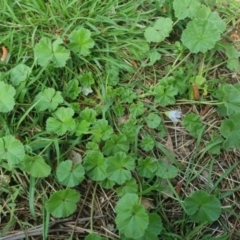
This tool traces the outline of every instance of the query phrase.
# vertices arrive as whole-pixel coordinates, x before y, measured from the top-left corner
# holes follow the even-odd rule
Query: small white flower
[[[177,123],[181,117],[182,111],[180,110],[171,110],[173,111],[169,111],[165,112],[166,116],[171,119],[174,124],[178,124]]]
[[[90,95],[89,94],[93,92],[94,91],[90,88],[82,87],[81,89],[83,94],[86,96]]]

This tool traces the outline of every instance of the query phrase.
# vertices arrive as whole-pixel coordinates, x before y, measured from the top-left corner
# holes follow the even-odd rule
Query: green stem
[[[175,104],[177,105],[190,104],[198,104],[213,105],[217,105],[215,106],[223,104],[223,102],[209,101],[203,101],[187,100],[177,100]]]

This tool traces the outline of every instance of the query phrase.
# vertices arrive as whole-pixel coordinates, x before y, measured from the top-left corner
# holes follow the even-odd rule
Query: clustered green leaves
[[[92,68],[81,70],[79,74],[71,74],[71,79],[65,79],[61,89],[56,85],[47,86],[43,85],[41,90],[36,90],[32,103],[27,103],[29,107],[16,124],[16,130],[20,129],[22,122],[29,112],[38,118],[34,119],[36,139],[42,144],[34,148],[34,144],[23,143],[24,139],[17,139],[8,128],[7,122],[0,138],[0,165],[9,170],[18,167],[33,178],[45,178],[51,175],[66,189],[55,191],[45,203],[45,209],[55,217],[66,217],[73,214],[81,197],[77,190],[71,189],[81,184],[84,179],[90,179],[106,189],[114,188],[119,199],[115,207],[116,215],[116,225],[122,239],[157,240],[164,228],[161,218],[157,213],[149,213],[141,203],[142,191],[142,182],[148,183],[157,179],[158,182],[168,181],[177,177],[182,172],[176,166],[175,157],[171,158],[166,149],[160,149],[156,139],[166,136],[166,131],[162,115],[159,111],[159,107],[167,107],[175,104],[178,97],[188,98],[189,94],[189,86],[193,81],[203,88],[207,86],[206,79],[200,74],[190,78],[182,68],[170,69],[171,74],[157,81],[147,89],[143,90],[135,86],[126,88],[118,84],[121,80],[121,67],[107,62],[104,67],[104,83],[99,83],[99,79],[92,73]],[[152,66],[161,59],[161,53],[158,44],[162,44],[171,34],[179,23],[182,27],[181,42],[176,43],[181,54],[188,51],[193,54],[200,53],[206,53],[216,46],[227,26],[218,14],[196,0],[173,0],[173,6],[175,22],[169,17],[158,17],[154,23],[144,29],[141,35],[145,37],[143,50],[140,56],[148,59],[141,67]],[[64,67],[69,67],[68,62],[75,57],[88,62],[96,43],[90,30],[80,26],[69,33],[67,43],[60,38],[42,37],[34,47],[33,54],[37,66],[50,71],[60,70]],[[214,98],[218,101],[218,113],[226,118],[221,123],[219,135],[213,136],[207,147],[212,154],[219,154],[221,146],[228,151],[240,147],[239,121],[240,113],[240,84],[222,84],[214,94]],[[28,79],[34,82],[32,75],[33,67],[28,66],[27,62],[18,64],[10,70],[7,81],[0,79],[0,113],[9,114],[17,107],[19,101],[24,106],[22,99],[21,90],[28,86]],[[218,219],[221,212],[221,205],[216,196],[208,194],[204,191],[195,191],[183,201],[182,207],[191,221],[198,223],[209,223]],[[192,137],[199,138],[203,132],[206,126],[199,114],[189,113],[184,116],[182,124]],[[59,150],[59,145],[67,144],[66,148],[74,148],[78,143],[84,146],[84,155],[82,161],[76,163]],[[228,69],[238,69],[239,52],[233,46],[226,48],[227,64]],[[48,161],[50,154],[45,154],[50,145],[54,145],[54,150],[57,164],[56,169],[52,169],[52,162]],[[161,150],[167,156],[159,157],[154,157],[155,147]],[[106,239],[91,232],[85,239]],[[148,106],[143,99],[149,95],[153,101],[153,106]],[[125,114],[129,114],[129,119],[124,120]],[[145,157],[139,155],[138,150],[144,153]],[[110,116],[116,117],[117,121],[112,121]],[[84,106],[81,106],[81,99],[84,99]],[[93,99],[89,98],[89,94],[93,94]],[[122,124],[115,123],[122,120]],[[152,132],[157,133],[156,138]],[[157,44],[152,48],[152,43]],[[99,64],[97,57],[95,61]]]

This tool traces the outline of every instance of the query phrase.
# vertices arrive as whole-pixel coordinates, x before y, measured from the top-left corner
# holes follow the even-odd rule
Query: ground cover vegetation
[[[155,240],[160,239],[202,239],[240,239],[239,204],[240,108],[239,45],[240,35],[238,31],[239,1],[197,0],[126,0],[94,1],[68,0],[62,1],[24,0],[14,1],[2,0],[0,8],[1,18],[0,29],[2,53],[0,67],[0,239],[84,239],[88,240],[121,239]]]

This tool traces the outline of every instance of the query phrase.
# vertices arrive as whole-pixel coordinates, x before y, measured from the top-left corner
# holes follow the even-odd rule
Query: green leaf
[[[239,61],[240,53],[232,44],[230,45],[226,45],[225,49],[225,53],[228,58],[227,62],[227,66],[229,70],[233,70],[240,71],[240,66]]]
[[[121,184],[132,178],[131,171],[132,170],[134,169],[135,165],[135,161],[132,157],[127,155],[123,152],[116,152],[115,156],[109,157],[106,160],[107,169],[106,170],[108,179],[114,181],[120,185]]]
[[[143,61],[142,65],[143,67],[148,66],[153,66],[157,61],[161,59],[161,54],[156,50],[152,50],[148,52],[146,57],[150,60],[149,61],[148,63],[144,63]]]
[[[137,101],[137,103],[132,103],[129,108],[130,114],[131,117],[135,118],[142,115],[143,114],[145,110],[144,105],[141,101]]]
[[[86,120],[88,122],[92,124],[96,122],[96,118],[97,114],[95,110],[91,108],[87,107],[82,111],[80,112],[80,116],[79,114],[81,120]]]
[[[220,33],[216,27],[215,26],[213,22],[208,20],[194,19],[188,23],[186,28],[183,32],[181,39],[183,44],[193,53],[197,53],[200,52],[204,53],[213,48],[218,40],[220,40]]]
[[[157,166],[157,168],[156,175],[164,179],[166,179],[175,178],[178,174],[178,169],[172,165],[169,164],[164,162],[159,162]]]
[[[191,135],[196,138],[201,134],[203,127],[203,123],[202,125],[201,119],[198,114],[190,113],[184,117],[183,122],[184,127],[188,130]]]
[[[192,18],[193,17],[197,16],[197,15],[199,8],[200,4],[198,0],[174,0],[173,2],[173,6],[175,14],[175,16],[179,19],[184,19],[188,17]]]
[[[106,240],[108,239],[100,236],[100,235],[93,233],[92,233],[88,235],[83,239],[86,240]]]
[[[72,31],[69,36],[70,43],[69,45],[69,49],[73,51],[75,53],[77,53],[83,56],[86,56],[90,54],[90,53],[89,49],[93,47],[95,43],[94,42],[91,37],[91,32],[88,30],[84,28],[80,28],[80,29]]]
[[[125,108],[123,107],[121,103],[116,103],[113,107],[112,105],[112,109],[117,117],[123,116],[125,112]]]
[[[53,132],[60,136],[65,134],[68,131],[72,131],[74,130],[76,125],[75,120],[71,117],[74,115],[74,111],[70,108],[67,108],[61,107],[57,109],[53,114],[54,117],[49,117],[47,120],[46,128],[48,132]]]
[[[78,163],[74,165],[73,162],[74,161],[68,160],[61,162],[57,167],[56,175],[60,183],[68,187],[73,187],[77,185],[83,181],[85,172],[83,166],[79,163]]]
[[[139,124],[137,120],[133,119],[128,120],[130,121],[124,122],[120,125],[120,129],[119,127],[121,133],[125,135],[129,143],[131,143],[135,142],[137,134],[138,134],[139,128],[138,124]]]
[[[211,12],[207,18],[209,21],[213,21],[212,22],[216,28],[220,33],[223,33],[224,32],[226,28],[226,23],[220,18],[222,17],[220,17],[218,12]]]
[[[124,152],[128,152],[129,148],[129,142],[126,136],[122,134],[116,135],[118,134],[112,134],[111,138],[108,140],[106,142],[103,148],[103,153],[108,156],[109,156],[121,151]]]
[[[117,84],[119,81],[119,67],[116,66],[108,63],[105,65],[105,69],[107,76],[106,75],[107,79],[107,83],[109,86],[113,86],[117,85]]]
[[[93,141],[100,142],[98,141],[102,140],[106,141],[105,140],[109,139],[113,132],[113,131],[112,127],[108,124],[108,121],[104,119],[99,119],[101,120],[97,120],[93,126],[92,125],[91,131],[93,135],[93,137],[92,135]]]
[[[137,95],[132,89],[128,88],[121,94],[121,99],[123,103],[132,103],[134,99],[138,98],[137,97]]]
[[[161,17],[160,18],[156,20],[153,26],[154,27],[147,27],[144,33],[145,39],[146,37],[147,42],[159,42],[163,41],[166,37],[168,37],[172,29],[173,22],[172,22],[171,18],[167,18]]]
[[[51,168],[45,161],[41,156],[35,156],[33,157],[29,156],[25,156],[22,167],[23,171],[30,173],[30,175],[36,178],[46,177],[49,176],[50,172],[51,172]]]
[[[149,128],[157,128],[161,122],[161,118],[156,114],[154,113],[150,113],[145,119],[147,124]]]
[[[173,86],[169,86],[165,87],[160,84],[154,88],[154,96],[155,94],[154,102],[158,103],[159,105],[165,107],[163,106],[171,105],[175,103],[175,97],[178,93],[178,89],[177,88]]]
[[[90,123],[85,120],[81,120],[83,121],[77,121],[77,126],[75,130],[75,132],[76,136],[80,136],[84,134],[86,134],[90,131],[89,130]]]
[[[227,110],[227,113],[229,116],[236,113],[239,113],[240,109],[240,89],[236,87],[239,85],[235,85],[227,84],[222,86],[222,90],[224,94],[222,99],[223,103],[225,106]]]
[[[106,178],[106,179],[98,183],[104,188],[107,189],[113,189],[113,188],[116,183],[116,182],[110,180]]]
[[[16,86],[20,84],[20,82],[22,82],[26,80],[29,76],[31,73],[31,68],[24,64],[21,63],[19,64],[12,69],[11,68],[10,75],[10,79],[12,83],[12,84]]]
[[[120,232],[126,236],[128,238],[132,238],[136,239],[142,237],[144,234],[149,222],[148,214],[147,213],[143,206],[139,204],[139,200],[137,195],[128,193],[123,196],[118,202],[115,209],[117,214],[116,219],[117,228],[118,228]]]
[[[78,96],[80,93],[79,81],[76,79],[71,80],[69,81],[64,89],[64,94],[69,98],[73,100],[75,100]]]
[[[60,190],[52,194],[50,198],[46,203],[45,206],[48,212],[50,212],[53,216],[58,218],[67,217],[71,215],[77,208],[77,204],[76,204],[80,199],[80,193],[74,190],[70,189],[65,189],[67,190]]]
[[[147,151],[147,152],[152,150],[155,144],[155,142],[153,138],[149,135],[145,136],[144,136],[140,143],[140,147],[145,151]]]
[[[69,51],[60,45],[61,44],[63,43],[61,39],[58,39],[51,43],[51,39],[45,37],[40,39],[39,43],[35,45],[34,50],[34,57],[37,61],[39,65],[43,66],[47,66],[51,61],[55,67],[62,67],[66,65],[66,61],[69,59],[70,55]]]
[[[16,92],[14,88],[10,85],[3,82],[0,82],[0,112],[4,112],[2,113],[8,112],[12,110],[15,104],[14,96]]]
[[[213,134],[213,136],[212,136],[210,141],[206,144],[205,151],[207,150],[210,154],[214,154],[219,155],[221,152],[222,147],[224,139],[220,136],[217,134]]]
[[[164,229],[163,226],[161,219],[158,214],[154,213],[150,213],[149,216],[149,223],[147,229],[145,231],[144,236],[136,239],[139,240],[158,240],[159,238],[157,237],[161,232]]]
[[[86,173],[88,177],[95,181],[103,181],[106,177],[106,165],[105,160],[102,153],[98,150],[91,150],[93,151],[88,151],[86,156],[84,157],[83,162],[84,160],[83,165],[85,169]]]
[[[240,116],[240,112],[239,114],[233,115],[230,119],[226,119],[222,121],[220,128],[220,132],[223,137],[226,138],[223,145],[224,149],[229,150],[231,150],[235,148],[239,148],[240,146],[240,121],[239,123]]]
[[[60,91],[55,91],[55,89],[51,88],[46,88],[38,94],[35,98],[34,102],[38,102],[35,107],[37,111],[44,111],[48,109],[48,110],[53,111],[57,108],[59,104],[63,103],[63,99]]]
[[[122,197],[124,195],[128,193],[137,193],[138,191],[138,184],[137,184],[135,179],[133,178],[128,181],[127,181],[122,185],[116,189],[116,194],[117,192],[118,197]]]
[[[139,175],[143,177],[149,178],[153,177],[154,173],[157,169],[158,165],[157,167],[157,162],[152,159],[151,157],[148,157],[144,159],[140,159],[138,160],[138,164],[136,168],[136,169]]]
[[[79,77],[79,81],[82,87],[83,86],[85,88],[91,88],[91,85],[94,84],[95,81],[92,75],[92,72],[86,72],[88,73],[81,74]]]
[[[11,169],[12,165],[20,163],[23,159],[25,155],[24,147],[22,143],[13,136],[9,135],[10,136],[7,136],[0,138],[0,160],[3,159],[7,160],[10,167]]]
[[[185,199],[184,203],[186,211],[186,212],[191,218],[194,222],[198,222],[202,223],[207,222],[212,222],[218,219],[221,213],[221,206],[220,202],[216,197],[212,195],[208,195],[206,192],[202,191],[196,191],[190,196]]]

